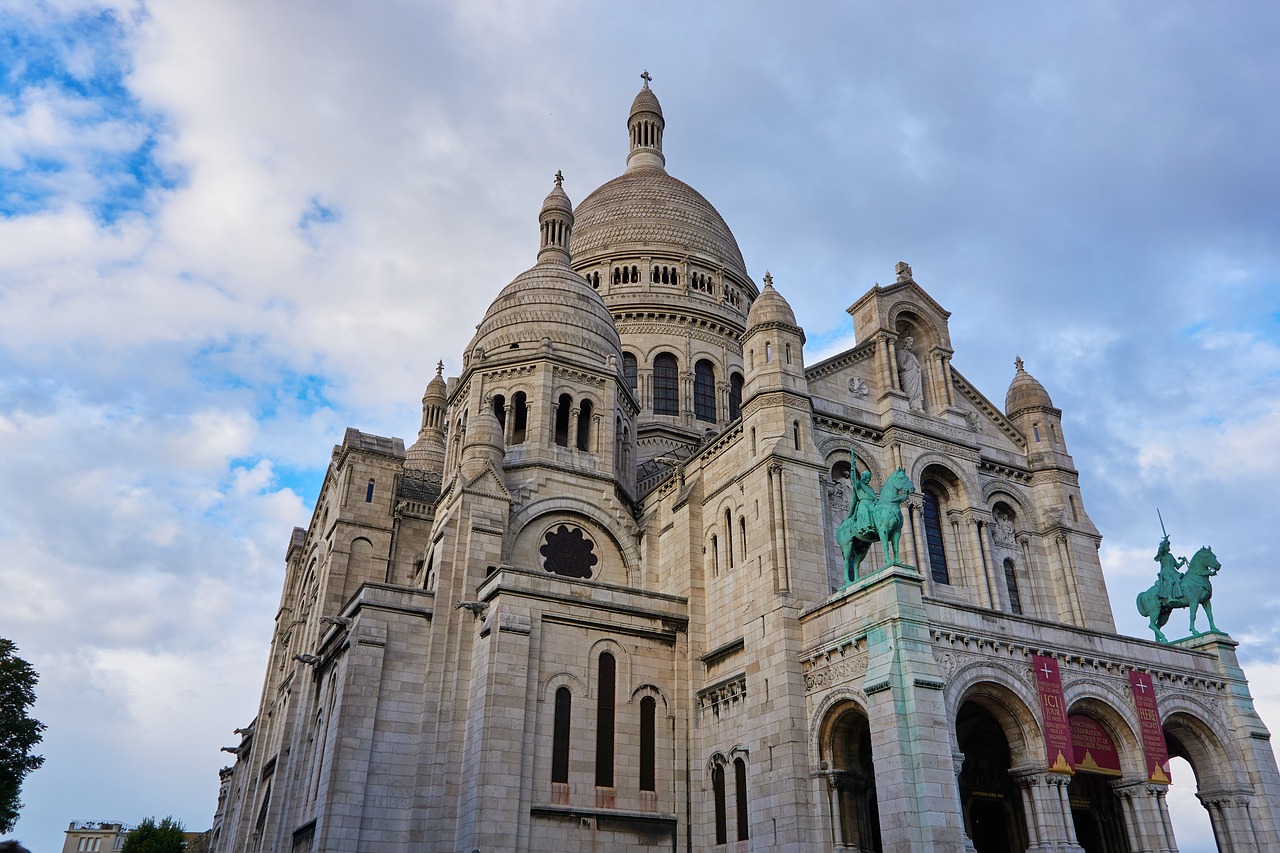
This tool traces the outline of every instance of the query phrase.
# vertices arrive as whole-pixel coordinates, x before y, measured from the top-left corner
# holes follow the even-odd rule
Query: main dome
[[[681,254],[701,255],[746,279],[745,265],[736,239],[717,210],[697,191],[659,167],[632,168],[601,186],[585,198],[574,211],[575,226],[571,239],[571,253],[576,265],[603,255],[617,255],[665,250]]]

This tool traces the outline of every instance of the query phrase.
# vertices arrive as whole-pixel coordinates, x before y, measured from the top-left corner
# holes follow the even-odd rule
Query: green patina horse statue
[[[839,527],[835,536],[845,559],[846,585],[859,579],[859,567],[868,553],[872,542],[882,542],[887,565],[899,565],[899,546],[903,521],[901,506],[914,492],[914,487],[903,469],[899,468],[888,477],[875,500],[859,495],[859,486],[864,480],[855,481],[849,514]],[[866,492],[870,495],[870,487],[863,485]],[[853,477],[858,477],[856,470]]]
[[[1182,595],[1164,601],[1157,594],[1158,583],[1139,595],[1136,601],[1138,612],[1150,620],[1150,626],[1159,642],[1165,643],[1169,642],[1161,630],[1174,609],[1190,607],[1190,629],[1192,636],[1201,636],[1202,632],[1196,631],[1195,622],[1198,609],[1202,606],[1208,618],[1210,631],[1218,632],[1213,617],[1211,605],[1212,589],[1210,577],[1218,573],[1221,567],[1211,548],[1203,545],[1192,557],[1185,573],[1181,575]]]

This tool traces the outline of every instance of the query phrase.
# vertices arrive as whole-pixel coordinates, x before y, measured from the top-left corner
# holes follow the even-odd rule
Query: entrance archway
[[[849,704],[833,712],[824,745],[829,770],[836,849],[858,851],[862,853],[882,853],[882,847],[869,722],[867,716],[857,707]]]
[[[1075,754],[1073,763],[1075,774],[1067,789],[1077,841],[1086,853],[1130,853],[1129,835],[1125,823],[1124,808],[1112,784],[1123,777],[1119,750],[1108,729],[1093,716],[1077,711],[1068,716]]]
[[[964,758],[959,780],[960,794],[967,833],[977,853],[1010,853],[1027,849],[1028,841],[1020,796],[1010,775],[1011,757],[1009,742],[1003,729],[992,712],[977,701],[970,700],[961,705],[956,720],[957,745]]]

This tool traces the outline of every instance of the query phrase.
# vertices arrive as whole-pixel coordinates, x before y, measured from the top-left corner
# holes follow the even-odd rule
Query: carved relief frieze
[[[829,417],[815,416],[813,420],[815,428],[829,432],[849,435],[879,443],[883,436],[882,432],[873,428],[859,425]]]
[[[1032,483],[1032,473],[1026,470],[995,462],[988,459],[982,459],[979,466],[981,473],[1002,477],[1022,483]]]
[[[865,639],[856,640],[847,638],[804,655],[801,661],[807,692],[826,689],[835,686],[857,681],[865,677],[868,667],[868,656]]]
[[[919,435],[906,430],[899,430],[895,435],[902,443],[945,454],[977,463],[980,458],[978,451]],[[960,434],[959,430],[955,431]]]

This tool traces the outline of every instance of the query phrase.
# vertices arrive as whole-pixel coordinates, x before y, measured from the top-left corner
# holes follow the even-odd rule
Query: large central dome
[[[599,255],[618,255],[652,251],[656,248],[704,256],[746,279],[745,264],[735,238],[718,211],[696,190],[670,175],[660,166],[631,167],[622,175],[602,185],[583,200],[575,209],[575,229],[572,236],[571,251],[575,263],[587,262]]]
[[[579,269],[603,260],[633,256],[665,255],[673,259],[686,257],[713,270],[722,268],[753,292],[737,242],[721,215],[698,191],[666,173],[662,142],[665,123],[658,99],[649,88],[647,73],[644,85],[632,103],[627,123],[630,140],[626,171],[589,194],[574,211],[576,224],[570,245],[573,262]]]

